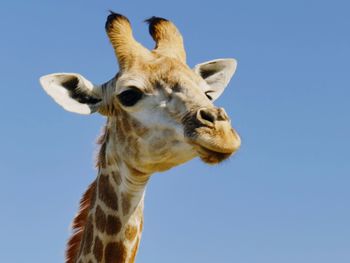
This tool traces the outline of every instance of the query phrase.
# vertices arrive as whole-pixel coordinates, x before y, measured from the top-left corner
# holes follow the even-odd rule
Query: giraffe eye
[[[213,99],[209,94],[213,91],[206,91],[205,94],[209,100],[212,100]]]
[[[124,106],[128,107],[133,106],[143,97],[143,93],[138,88],[134,87],[129,87],[129,89],[124,91],[118,95],[118,98],[121,104]]]

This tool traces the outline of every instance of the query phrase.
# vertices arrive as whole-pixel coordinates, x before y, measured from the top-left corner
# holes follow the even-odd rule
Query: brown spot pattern
[[[93,225],[90,217],[90,221],[89,219],[85,229],[84,238],[84,255],[90,254],[92,245],[94,232]]]
[[[91,210],[94,206],[95,207],[97,196],[97,191],[95,186],[95,190],[94,188],[93,192],[91,196],[90,207]]]
[[[125,215],[129,214],[131,206],[130,200],[131,202],[131,196],[128,194],[124,193],[122,193],[122,204],[123,214]]]
[[[82,256],[84,246],[85,244],[85,239],[86,235],[85,233],[82,237],[82,239],[79,250],[78,249],[79,252],[77,256],[77,258],[80,258],[81,254]],[[72,262],[74,262],[73,260]]]
[[[125,238],[129,240],[130,241],[134,240],[137,234],[137,227],[130,225],[128,225],[125,230]]]
[[[99,153],[97,156],[97,166],[102,168],[106,168],[106,150],[107,144],[109,137],[109,132],[107,128],[107,126],[106,125],[103,129],[101,136],[99,138],[97,143],[101,145],[99,152]]]
[[[109,166],[113,165],[117,163],[115,156],[109,154],[108,156],[107,154],[107,162],[108,166]]]
[[[103,253],[103,244],[101,240],[96,236],[93,250],[93,253],[97,261],[100,262],[102,261]]]
[[[106,168],[106,142],[104,142],[101,146],[100,151],[98,155],[98,166],[102,168]]]
[[[105,263],[124,263],[126,260],[127,254],[125,246],[120,242],[112,242],[108,244],[107,244],[105,248],[104,253]]]
[[[105,231],[106,223],[106,216],[105,214],[99,205],[96,208],[95,218],[96,224],[97,229],[101,232],[103,232]]]
[[[98,181],[98,193],[99,199],[103,201],[108,207],[114,210],[118,210],[118,200],[117,195],[112,185],[110,184],[108,176],[104,175],[101,174]]]
[[[115,182],[118,186],[121,184],[121,178],[120,173],[116,171],[112,171],[112,177]]]
[[[107,221],[106,230],[107,234],[111,235],[115,235],[119,233],[121,229],[122,225],[122,224],[119,218],[115,216],[109,215],[108,214]]]

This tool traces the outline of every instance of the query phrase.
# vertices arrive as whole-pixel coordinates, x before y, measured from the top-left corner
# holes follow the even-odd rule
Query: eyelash
[[[136,87],[133,86],[128,89],[124,91],[117,96],[120,102],[123,106],[130,107],[135,105],[138,101],[142,99],[143,95],[144,95],[141,90]]]

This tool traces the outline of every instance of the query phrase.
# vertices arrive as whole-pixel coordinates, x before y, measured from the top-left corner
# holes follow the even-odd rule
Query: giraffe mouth
[[[192,144],[199,156],[205,163],[212,164],[216,164],[221,162],[227,159],[239,149],[241,144],[241,140],[238,134],[232,128],[228,129],[209,129],[206,127],[198,127],[192,135],[192,136],[188,138],[189,143]]]
[[[221,162],[229,158],[233,153],[233,151],[229,152],[230,153],[224,152],[222,152],[210,149],[201,145],[197,144],[193,144],[195,149],[202,161],[208,164],[216,164]]]
[[[197,153],[200,159],[204,162],[208,164],[217,164],[229,158],[235,151],[225,152],[222,151],[218,149],[209,148],[196,142],[192,141],[190,143],[193,147],[193,148]]]

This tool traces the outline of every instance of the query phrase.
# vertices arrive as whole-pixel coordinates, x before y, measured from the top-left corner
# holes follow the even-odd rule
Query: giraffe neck
[[[80,250],[75,262],[79,263],[102,262],[107,263],[111,262],[118,263],[133,263],[139,246],[143,224],[143,206],[145,190],[149,175],[142,174],[135,170],[128,167],[126,163],[119,161],[117,157],[106,154],[106,144],[102,144],[99,163],[99,172],[91,199],[89,211],[84,229],[84,233],[80,245]]]

